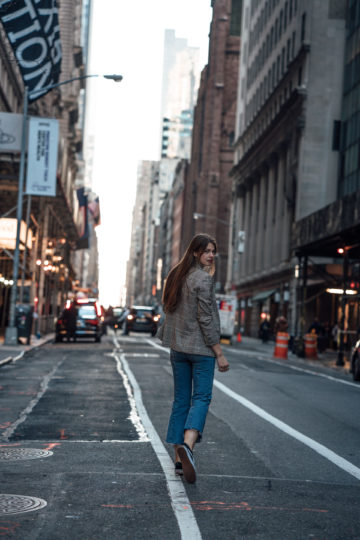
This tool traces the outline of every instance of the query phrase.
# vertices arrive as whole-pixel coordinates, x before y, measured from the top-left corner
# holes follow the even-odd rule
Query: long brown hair
[[[206,234],[196,234],[190,243],[184,255],[178,264],[173,267],[169,273],[164,287],[162,300],[165,313],[171,313],[175,310],[181,298],[182,285],[190,269],[196,265],[197,259],[194,254],[195,252],[200,256],[206,249],[209,243],[213,243],[216,252],[217,248],[216,242],[213,238]]]

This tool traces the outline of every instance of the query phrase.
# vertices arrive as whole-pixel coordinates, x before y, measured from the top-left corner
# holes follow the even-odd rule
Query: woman
[[[170,358],[174,376],[174,400],[168,428],[166,441],[174,445],[175,451],[175,474],[183,474],[189,483],[195,482],[196,476],[193,448],[196,442],[201,440],[207,414],[211,399],[215,364],[216,359],[219,371],[224,372],[229,369],[229,365],[221,350],[220,341],[220,325],[214,290],[213,277],[215,267],[216,241],[206,234],[199,234],[194,237],[181,260],[170,272],[167,278],[163,293],[163,307],[166,318],[157,335],[162,341],[163,345],[171,348]]]

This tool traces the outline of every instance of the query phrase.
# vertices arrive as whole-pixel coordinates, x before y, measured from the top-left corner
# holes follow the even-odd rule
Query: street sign
[[[56,177],[58,148],[59,128],[59,124],[57,119],[53,119],[37,117],[31,117],[29,121],[28,165],[27,169],[26,186],[26,194],[30,195],[47,196],[56,196]]]

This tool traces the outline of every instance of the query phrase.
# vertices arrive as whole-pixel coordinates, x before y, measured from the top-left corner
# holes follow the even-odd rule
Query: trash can
[[[29,304],[16,304],[16,325],[18,332],[18,337],[22,337],[26,338],[28,344],[30,344],[31,332],[32,328],[33,316],[33,306]]]

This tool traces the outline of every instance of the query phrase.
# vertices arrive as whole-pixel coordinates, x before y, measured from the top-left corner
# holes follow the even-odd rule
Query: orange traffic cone
[[[241,343],[242,339],[241,333],[239,331],[237,334],[237,342],[240,343]]]

